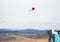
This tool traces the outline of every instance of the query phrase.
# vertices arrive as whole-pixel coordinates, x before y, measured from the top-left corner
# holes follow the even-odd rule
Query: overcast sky
[[[33,29],[31,28],[40,29],[60,29],[60,0],[0,0],[0,28],[13,29],[21,29],[30,28]],[[35,7],[35,10],[30,12],[29,9],[30,11],[32,7]]]

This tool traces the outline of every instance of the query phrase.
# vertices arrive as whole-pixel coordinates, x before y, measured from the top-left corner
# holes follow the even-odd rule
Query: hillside
[[[10,30],[4,29],[0,29],[0,34],[3,33],[15,33],[26,34],[36,34],[43,33],[47,33],[47,30],[40,30],[30,29],[18,30]]]

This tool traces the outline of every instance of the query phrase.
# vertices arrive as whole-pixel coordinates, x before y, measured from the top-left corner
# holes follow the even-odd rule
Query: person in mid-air
[[[32,7],[32,9],[28,11],[30,12],[35,10],[35,7]]]

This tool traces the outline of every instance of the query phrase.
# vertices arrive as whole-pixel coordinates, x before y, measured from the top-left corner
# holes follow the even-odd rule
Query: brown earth
[[[20,39],[20,41],[18,38],[17,40],[9,41],[5,41],[8,42],[48,42],[48,39],[22,39],[24,40]],[[3,42],[5,42],[4,40]],[[1,42],[2,42],[2,41],[1,40]]]

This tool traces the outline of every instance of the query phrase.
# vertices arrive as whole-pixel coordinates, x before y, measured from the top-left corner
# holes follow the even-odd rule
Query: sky
[[[27,29],[25,28],[30,29],[28,28],[35,29],[60,29],[60,0],[0,0],[0,28],[5,29]],[[34,8],[35,6],[35,10],[33,11],[31,10],[33,6]],[[29,11],[30,10],[32,11]]]

